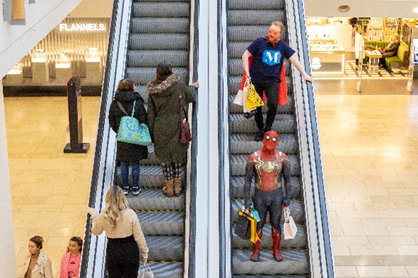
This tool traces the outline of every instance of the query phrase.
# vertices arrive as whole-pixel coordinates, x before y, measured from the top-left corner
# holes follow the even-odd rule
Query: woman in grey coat
[[[180,124],[181,120],[180,113],[180,101],[179,94],[181,89],[182,99],[182,107],[187,111],[188,104],[195,101],[195,90],[200,86],[196,80],[192,85],[188,86],[180,80],[179,75],[173,74],[170,62],[162,62],[157,66],[156,73],[156,79],[148,83],[147,88],[149,93],[148,104],[148,124],[152,140],[153,140],[155,153],[161,163],[165,180],[165,185],[163,188],[163,193],[170,197],[174,195],[179,196],[181,191],[180,168],[183,161],[186,155],[189,144],[180,142]]]

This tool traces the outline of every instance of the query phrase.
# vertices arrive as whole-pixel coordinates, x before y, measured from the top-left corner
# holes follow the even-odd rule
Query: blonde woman
[[[49,259],[47,255],[40,251],[43,246],[43,238],[40,236],[33,236],[29,241],[28,247],[29,253],[26,260],[24,265],[25,273],[24,278],[53,278],[52,263],[50,259]]]
[[[148,257],[148,250],[144,236],[136,214],[130,207],[122,189],[117,186],[111,186],[107,193],[105,201],[106,202],[104,210],[98,215],[96,210],[92,208],[88,208],[88,212],[91,216],[93,220],[92,233],[99,236],[105,230],[108,240],[106,255],[106,265],[108,272],[110,278],[136,278],[139,266],[139,249],[141,249],[143,261],[146,262]]]

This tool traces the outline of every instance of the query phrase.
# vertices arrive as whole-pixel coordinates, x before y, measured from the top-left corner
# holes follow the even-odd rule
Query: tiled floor
[[[315,84],[325,177],[327,187],[330,221],[334,251],[337,277],[418,277],[418,182],[418,96],[412,95],[398,85],[391,85],[394,80],[380,81],[378,86],[371,83],[362,94],[357,93],[350,80],[339,81],[338,86],[330,85],[324,80],[317,80]],[[98,113],[100,99],[96,97],[83,97],[83,120],[84,142],[92,143],[88,154],[64,154],[63,149],[67,141],[67,100],[63,97],[38,98],[5,98],[5,107],[12,193],[15,238],[18,268],[22,272],[23,259],[27,253],[27,240],[37,233],[45,238],[44,252],[52,258],[55,278],[59,269],[60,256],[65,252],[69,237],[84,234],[85,212],[89,190]],[[396,95],[389,95],[385,89],[392,87]]]
[[[17,258],[18,274],[22,275],[24,258],[28,253],[27,247],[28,239],[35,235],[40,235],[44,237],[44,246],[43,250],[51,259],[53,263],[54,277],[58,277],[61,256],[65,253],[69,239],[74,235],[83,236],[84,232],[86,206],[88,198],[98,116],[100,97],[83,97],[82,101],[83,111],[83,126],[84,142],[89,142],[91,146],[87,154],[64,154],[63,149],[68,141],[69,136],[66,130],[68,124],[67,99],[63,97],[22,97],[20,98],[5,98],[6,130],[7,134],[10,172],[16,254]]]
[[[342,85],[340,92],[328,91],[320,81],[318,88],[326,89],[317,91],[317,104],[324,169],[327,188],[331,230],[335,259],[337,277],[418,277],[418,103],[418,96],[396,92],[399,95],[381,95],[379,89],[387,83],[377,85],[375,90],[369,89],[367,94],[344,94],[344,90],[351,90],[349,82]]]

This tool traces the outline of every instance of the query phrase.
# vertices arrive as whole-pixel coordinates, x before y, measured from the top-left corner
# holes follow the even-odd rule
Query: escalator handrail
[[[311,190],[316,193],[315,200],[316,201],[315,208],[319,208],[319,211],[313,208],[317,225],[317,232],[318,242],[324,245],[318,247],[320,251],[319,257],[322,253],[325,258],[320,258],[321,264],[321,277],[335,277],[334,268],[334,263],[332,249],[326,197],[326,191],[323,171],[319,136],[317,115],[313,85],[309,82],[306,86],[300,78],[302,99],[307,99],[307,106],[304,107],[304,114],[307,128],[306,132],[309,136],[312,142],[310,142],[311,146],[308,156],[310,161],[312,182],[311,186],[316,187]],[[307,74],[311,75],[309,46],[307,38],[307,33],[303,0],[297,0],[292,3],[295,14],[300,16],[294,16],[295,23],[299,28],[301,32],[296,32],[298,51],[304,59],[302,63]]]
[[[115,151],[114,136],[110,131],[110,127],[107,120],[107,116],[113,97],[118,80],[124,77],[126,55],[120,55],[120,52],[126,52],[127,45],[126,32],[129,32],[129,26],[125,29],[127,22],[124,24],[123,20],[130,17],[130,8],[132,4],[132,0],[120,0],[113,3],[112,16],[109,31],[109,39],[105,69],[102,85],[102,93],[98,124],[97,135],[90,190],[88,205],[90,207],[94,207],[99,211],[103,208],[105,191],[109,188],[112,178],[108,176],[109,170],[108,168],[112,168],[110,172],[113,172]],[[80,277],[97,277],[101,272],[104,276],[105,262],[105,250],[104,246],[106,242],[104,234],[98,237],[92,237],[91,227],[92,221],[91,217],[87,214],[85,229],[82,257],[80,272]]]
[[[198,100],[198,93],[196,97],[196,102],[192,103],[191,129],[193,141],[191,145],[191,154],[187,161],[190,163],[190,184],[186,185],[190,188],[189,195],[190,193],[190,201],[188,209],[189,221],[188,225],[189,227],[189,237],[184,241],[188,240],[188,258],[186,258],[188,265],[188,269],[185,269],[189,278],[193,278],[196,277],[196,262],[195,258],[196,240],[196,205],[197,187],[196,189],[197,181],[197,143],[198,139],[197,128],[197,117],[198,107],[196,103]],[[194,35],[191,49],[193,60],[189,67],[191,67],[189,72],[191,72],[190,81],[198,80],[198,67],[199,39],[198,16],[198,12],[200,4],[200,0],[194,0],[194,6],[190,6],[191,12],[191,18],[193,15],[193,20],[194,24],[192,28]]]

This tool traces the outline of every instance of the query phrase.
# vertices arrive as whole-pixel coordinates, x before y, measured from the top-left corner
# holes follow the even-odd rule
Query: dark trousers
[[[137,278],[138,271],[139,265],[139,249],[137,244],[134,239],[133,235],[125,238],[120,238],[114,239],[108,238],[108,241],[106,253],[106,266],[108,273],[108,278]]]
[[[279,83],[274,82],[274,83],[259,84],[254,84],[256,91],[261,98],[263,97],[263,90],[266,95],[267,99],[267,103],[268,109],[265,127],[265,130],[271,130],[271,128],[278,110],[278,97]],[[264,127],[262,111],[262,107],[258,107],[255,115],[255,119],[257,126],[259,130],[263,130]]]
[[[257,230],[263,229],[267,216],[267,212],[269,212],[271,227],[277,229],[281,235],[280,219],[281,221],[282,209],[283,195],[282,188],[278,188],[278,189],[270,191],[264,191],[256,188],[253,199],[254,207],[258,212],[261,220],[257,224]]]

